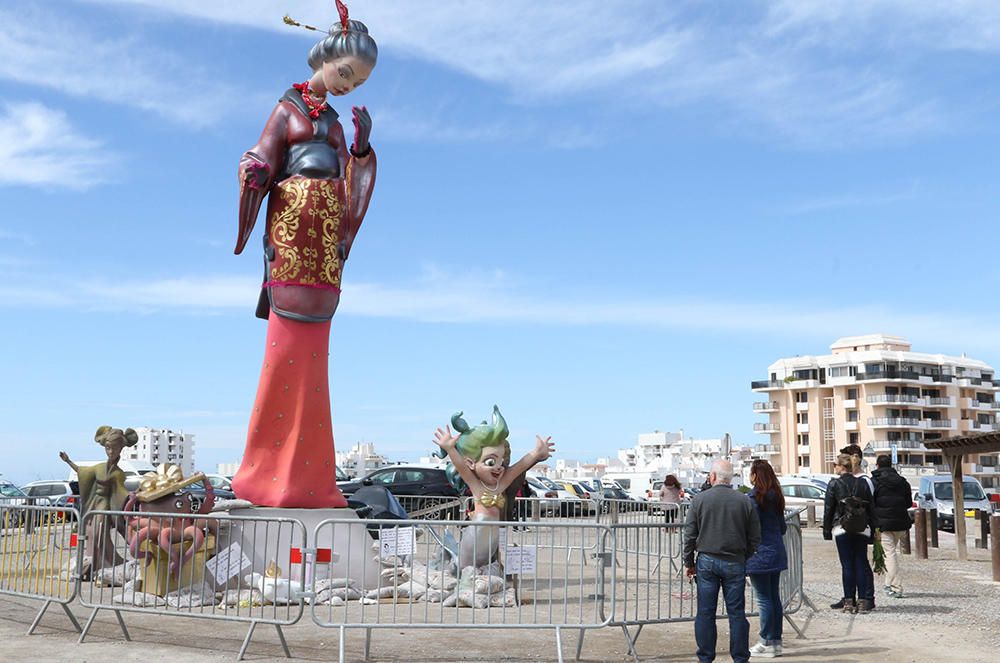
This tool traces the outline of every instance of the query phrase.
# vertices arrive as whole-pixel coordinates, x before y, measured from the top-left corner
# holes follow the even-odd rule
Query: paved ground
[[[962,564],[954,561],[953,536],[941,534],[941,549],[931,551],[931,560],[904,559],[906,599],[880,599],[876,612],[868,615],[842,615],[826,607],[839,597],[839,568],[833,543],[823,541],[817,530],[805,530],[806,592],[821,610],[813,615],[805,608],[795,619],[805,627],[806,639],[798,639],[786,625],[786,659],[801,662],[884,662],[995,661],[1000,644],[1000,583],[992,583],[988,552],[970,549],[971,560]],[[51,609],[34,637],[24,635],[40,603],[30,600],[0,597],[0,661],[157,661],[167,659],[195,662],[234,660],[245,634],[245,626],[192,619],[170,618],[124,613],[134,642],[124,642],[112,614],[102,614],[83,645],[76,645],[76,636],[58,607]],[[553,632],[415,631],[376,631],[372,643],[372,659],[380,661],[548,661],[557,659]],[[642,661],[695,661],[693,630],[690,624],[647,626],[637,642]],[[293,655],[299,661],[337,660],[337,631],[302,625],[284,629]],[[586,634],[582,659],[588,661],[629,661],[622,631],[608,628]],[[251,662],[284,660],[274,628],[261,626],[246,656]],[[347,660],[363,660],[364,633],[347,634]],[[578,633],[570,631],[563,633],[565,658],[573,660]],[[725,647],[727,638],[725,623],[720,624],[720,643]],[[82,622],[88,614],[77,605],[73,609]],[[756,620],[751,620],[752,632],[757,628]]]

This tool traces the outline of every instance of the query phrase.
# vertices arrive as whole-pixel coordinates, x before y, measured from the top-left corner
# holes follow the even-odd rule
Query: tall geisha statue
[[[497,406],[493,407],[492,423],[485,422],[471,428],[459,412],[452,416],[451,423],[459,435],[453,435],[449,426],[437,429],[434,441],[440,448],[442,457],[446,455],[451,463],[446,472],[450,482],[460,491],[470,490],[474,503],[472,521],[481,523],[504,520],[503,514],[507,511],[508,503],[514,501],[515,483],[523,479],[524,474],[537,464],[549,458],[556,449],[550,438],[536,437],[535,448],[511,466],[511,449],[508,441],[509,429]],[[459,546],[459,569],[484,567],[494,561],[499,539],[495,527],[478,526],[464,531]]]
[[[308,54],[311,78],[288,89],[277,103],[257,144],[241,157],[238,174],[240,185],[239,228],[235,254],[243,252],[264,198],[268,197],[264,243],[265,275],[256,315],[268,320],[265,356],[241,466],[232,483],[238,497],[263,506],[320,508],[347,506],[335,482],[335,459],[328,380],[330,322],[339,304],[342,270],[369,204],[375,179],[376,158],[370,144],[371,119],[365,107],[353,107],[354,142],[349,146],[329,98],[348,94],[366,81],[377,62],[377,46],[364,23],[348,19],[347,8],[337,0],[340,19]],[[286,17],[286,24],[299,25]]]

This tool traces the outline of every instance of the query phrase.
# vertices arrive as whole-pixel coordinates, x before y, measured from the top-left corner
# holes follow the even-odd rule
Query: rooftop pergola
[[[927,440],[922,443],[929,449],[937,449],[942,452],[951,468],[954,502],[955,524],[955,534],[959,560],[967,559],[966,523],[964,516],[964,507],[963,474],[962,465],[965,455],[1000,452],[1000,432],[991,432],[934,440]]]

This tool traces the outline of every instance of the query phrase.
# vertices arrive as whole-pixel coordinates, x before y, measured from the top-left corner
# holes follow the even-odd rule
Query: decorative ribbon
[[[147,494],[156,491],[163,490],[183,482],[184,478],[180,467],[175,464],[160,464],[157,469],[155,474],[151,473],[144,475],[140,482],[138,492]]]

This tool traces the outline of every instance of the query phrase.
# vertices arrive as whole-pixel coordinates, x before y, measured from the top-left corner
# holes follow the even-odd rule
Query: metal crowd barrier
[[[562,661],[562,630],[569,629],[584,631],[605,626],[612,620],[603,610],[608,588],[604,564],[584,564],[583,550],[607,550],[609,559],[614,549],[612,529],[592,523],[492,523],[410,520],[327,520],[317,527],[314,539],[365,540],[371,557],[378,565],[376,578],[362,583],[317,569],[312,583],[312,620],[319,626],[339,629],[339,661],[344,662],[346,629],[365,629],[365,658],[370,654],[371,634],[374,629],[455,628],[553,629],[558,657]],[[574,563],[556,552],[565,548],[582,552]],[[360,560],[339,560],[347,567],[360,566]],[[472,546],[465,554],[460,549],[463,538]],[[478,569],[462,566],[471,559],[477,560]]]
[[[82,522],[86,545],[79,548],[78,568],[89,570],[81,574],[79,594],[82,606],[93,609],[78,641],[82,643],[100,610],[112,610],[126,640],[131,640],[121,612],[136,612],[250,623],[237,659],[241,661],[258,624],[274,625],[286,656],[291,656],[281,627],[297,623],[303,615],[308,551],[304,524],[296,519],[218,514],[144,513],[116,511],[93,511],[86,514]]]
[[[612,593],[605,607],[606,614],[613,615],[609,625],[621,628],[631,655],[638,661],[636,642],[645,625],[694,621],[697,613],[697,589],[694,581],[685,578],[683,562],[683,522],[657,524],[635,523],[612,525],[616,547],[614,575],[617,591]],[[790,616],[799,610],[804,602],[815,610],[803,591],[802,537],[798,510],[786,513],[787,531],[783,538],[788,558],[788,569],[781,574],[779,590],[785,617],[799,636],[804,637],[803,632]],[[748,577],[746,583],[746,615],[758,616],[755,594]],[[717,618],[725,617],[724,602],[720,600]],[[581,636],[577,654],[578,658],[583,645]]]
[[[401,495],[396,497],[410,519],[441,520],[463,520],[469,503],[469,498],[465,497],[439,496],[415,496]]]
[[[67,605],[76,598],[78,589],[73,562],[76,556],[78,514],[74,509],[22,504],[9,500],[0,503],[0,594],[37,599],[44,602],[26,634],[32,635],[50,605],[54,603],[61,607],[77,631],[82,631],[79,624]]]
[[[121,613],[128,612],[232,621],[250,624],[238,656],[243,659],[257,624],[274,625],[286,656],[291,656],[281,627],[300,622],[307,606],[312,622],[322,627],[339,629],[339,659],[344,662],[346,629],[364,629],[366,659],[374,629],[427,628],[496,628],[554,630],[558,659],[563,660],[562,633],[579,629],[576,658],[580,657],[586,631],[607,626],[621,627],[631,655],[637,658],[636,643],[644,625],[693,621],[697,611],[696,589],[683,575],[681,521],[650,505],[624,511],[609,502],[599,517],[619,521],[602,523],[543,517],[504,523],[414,519],[388,520],[330,519],[307,527],[301,519],[227,514],[91,512],[78,524],[74,509],[0,504],[0,593],[45,600],[30,630],[32,634],[49,604],[60,604],[84,640],[100,610],[112,610],[126,640],[131,639]],[[791,512],[785,542],[790,567],[781,576],[781,596],[786,618],[801,638],[803,632],[790,618],[805,604],[815,609],[803,591],[802,539],[798,512]],[[92,612],[82,630],[66,605],[76,598]],[[413,511],[453,509],[455,498],[426,501]],[[748,615],[755,615],[755,598],[748,582]],[[478,560],[479,571],[463,570],[469,558]],[[462,554],[463,536],[471,547]],[[535,509],[529,498],[524,508]]]

